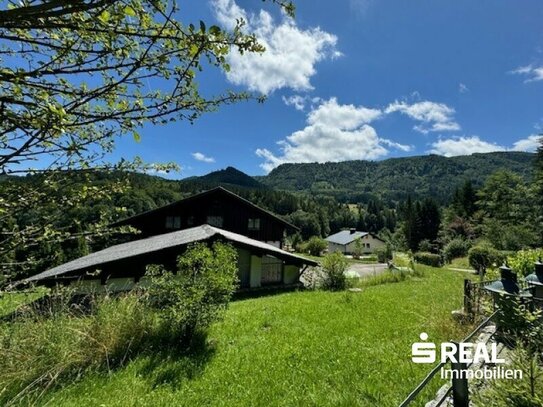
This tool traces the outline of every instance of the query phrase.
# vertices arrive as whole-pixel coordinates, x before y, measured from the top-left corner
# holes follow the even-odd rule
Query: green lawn
[[[426,374],[430,366],[413,364],[410,359],[411,345],[422,331],[427,332],[433,341],[459,339],[464,333],[451,320],[450,311],[461,306],[463,273],[425,267],[426,277],[366,288],[361,293],[347,292],[296,292],[236,301],[232,303],[224,321],[214,325],[207,340],[208,350],[192,356],[174,356],[166,349],[163,355],[139,357],[123,368],[110,373],[91,373],[76,383],[46,394],[42,402],[56,406],[279,406],[393,406],[398,404]],[[428,392],[419,399],[431,398],[441,383],[433,382]]]
[[[10,314],[23,304],[29,303],[39,298],[45,294],[46,290],[41,289],[32,292],[8,293],[2,293],[0,297],[0,317]]]

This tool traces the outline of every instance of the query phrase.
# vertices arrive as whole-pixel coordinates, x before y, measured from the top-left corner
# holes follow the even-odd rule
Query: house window
[[[180,229],[181,227],[181,220],[180,216],[167,216],[166,219],[166,225],[165,223],[166,229]]]
[[[221,228],[223,225],[223,217],[221,216],[207,216],[207,224],[209,224],[209,225]]]
[[[248,230],[251,231],[259,231],[260,229],[260,219],[258,218],[249,218],[248,221]]]

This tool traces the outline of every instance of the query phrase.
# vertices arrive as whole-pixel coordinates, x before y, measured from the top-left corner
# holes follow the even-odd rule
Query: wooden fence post
[[[464,283],[464,311],[466,315],[467,315],[469,319],[472,319],[473,315],[473,309],[472,304],[473,306],[472,289],[471,280],[465,278]]]
[[[459,361],[460,354],[459,347],[458,343],[455,343],[456,347],[456,352],[455,356],[456,362],[451,361],[452,373],[452,382],[453,404],[454,407],[469,407],[469,396],[468,381],[466,377],[463,377],[463,373],[467,368],[466,364]]]

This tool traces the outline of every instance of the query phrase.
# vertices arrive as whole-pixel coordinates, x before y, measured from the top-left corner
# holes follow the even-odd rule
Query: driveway
[[[380,274],[387,270],[388,267],[386,263],[370,264],[352,263],[347,270],[345,274],[350,277],[357,277],[361,278],[368,277],[375,275]]]

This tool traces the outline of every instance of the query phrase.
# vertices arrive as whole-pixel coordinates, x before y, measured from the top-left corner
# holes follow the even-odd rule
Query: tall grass
[[[22,319],[0,325],[0,404],[7,405],[18,401],[23,397],[27,400],[36,400],[47,390],[64,379],[76,379],[88,370],[110,370],[122,365],[134,354],[138,353],[151,338],[158,338],[161,328],[156,313],[146,307],[137,294],[131,294],[115,298],[109,296],[97,297],[93,305],[94,311],[86,316],[69,308],[67,300],[63,302],[65,308],[61,310],[56,309],[54,313],[45,313],[36,311]]]

